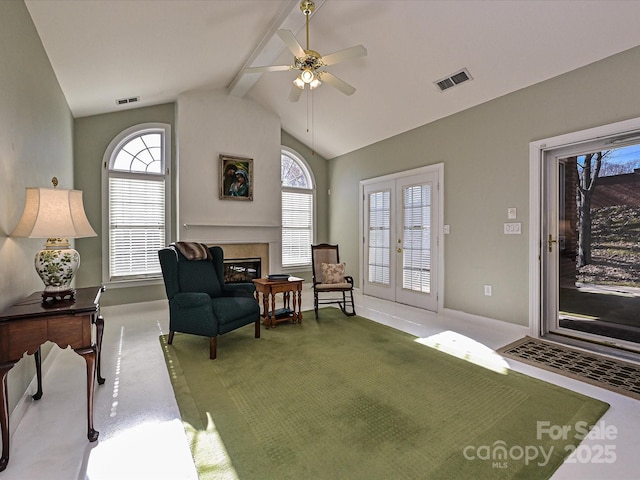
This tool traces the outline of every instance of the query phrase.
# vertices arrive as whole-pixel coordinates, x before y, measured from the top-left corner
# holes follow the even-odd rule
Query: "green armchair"
[[[205,336],[210,338],[210,359],[216,359],[217,337],[251,323],[255,323],[255,338],[260,338],[260,313],[258,303],[254,297],[255,286],[249,283],[225,284],[223,266],[223,249],[217,246],[209,247],[199,244],[189,244],[200,248],[200,252],[205,252],[204,258],[192,259],[198,255],[186,255],[174,245],[161,249],[158,253],[170,310],[170,322],[168,343],[172,344],[176,332]]]

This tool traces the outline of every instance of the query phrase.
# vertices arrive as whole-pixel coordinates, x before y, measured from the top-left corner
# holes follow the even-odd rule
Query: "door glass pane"
[[[390,284],[390,204],[391,191],[381,191],[369,194],[368,259],[368,281],[371,283],[386,285]]]
[[[559,256],[559,302],[558,323],[561,328],[633,342],[640,343],[640,324],[637,313],[640,309],[640,168],[640,145],[602,150],[562,159],[559,174],[558,250]],[[554,248],[551,241],[548,248]]]
[[[403,243],[402,288],[423,293],[430,293],[431,289],[431,184],[426,184],[406,187],[403,188]]]

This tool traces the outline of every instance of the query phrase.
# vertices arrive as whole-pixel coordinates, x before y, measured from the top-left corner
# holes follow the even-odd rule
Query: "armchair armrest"
[[[255,285],[252,283],[231,283],[223,285],[223,296],[232,297],[253,297],[255,292]]]
[[[219,322],[213,310],[211,297],[208,294],[199,292],[186,292],[177,294],[169,301],[170,311],[170,330],[212,337],[218,335],[219,331]]]
[[[206,306],[211,309],[210,305],[211,297],[207,293],[197,292],[183,292],[175,295],[171,300],[171,304],[175,306],[180,309],[200,308],[201,307]]]

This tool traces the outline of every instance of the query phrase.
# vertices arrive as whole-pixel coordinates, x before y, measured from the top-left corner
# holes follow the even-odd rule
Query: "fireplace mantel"
[[[218,245],[222,247],[226,258],[237,258],[260,257],[262,261],[262,272],[263,276],[271,272],[277,272],[281,270],[280,264],[281,250],[281,226],[264,224],[221,224],[198,222],[184,222],[181,231],[180,240],[204,243],[208,245]]]

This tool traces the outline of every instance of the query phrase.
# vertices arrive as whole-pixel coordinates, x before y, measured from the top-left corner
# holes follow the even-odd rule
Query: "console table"
[[[290,320],[294,323],[301,323],[302,319],[301,307],[302,305],[302,285],[303,279],[296,277],[290,277],[285,280],[270,280],[266,278],[254,279],[256,300],[260,303],[259,294],[262,294],[263,312],[262,316],[264,325],[268,328],[274,328],[278,322]],[[276,294],[284,293],[284,309],[276,310]],[[293,297],[293,309],[290,308],[290,296]]]
[[[7,374],[22,357],[24,353],[34,354],[37,378],[37,391],[32,399],[39,400],[42,396],[42,379],[40,346],[47,341],[55,342],[62,349],[70,347],[85,359],[87,376],[87,403],[88,439],[91,443],[97,440],[99,433],[93,427],[93,396],[95,378],[102,385],[105,381],[100,372],[100,352],[104,327],[104,320],[100,314],[99,299],[105,288],[101,286],[97,287],[78,288],[75,293],[75,299],[60,301],[53,303],[43,303],[41,292],[35,292],[25,299],[11,307],[0,315],[0,380],[2,384],[0,391],[0,423],[2,439],[2,455],[0,459],[0,471],[5,469],[9,460],[9,417],[7,391]],[[91,338],[94,325],[96,334],[94,344]]]

